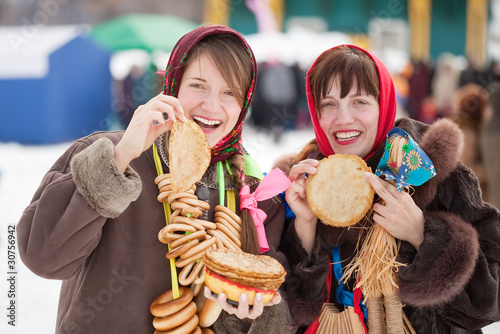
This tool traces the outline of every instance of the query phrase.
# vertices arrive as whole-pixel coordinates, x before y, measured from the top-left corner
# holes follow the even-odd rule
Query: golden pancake
[[[321,160],[317,168],[317,173],[309,176],[306,182],[307,188],[307,200],[312,211],[324,224],[341,227],[350,226],[360,221],[371,207],[373,202],[374,194],[374,190],[364,177],[365,172],[371,172],[365,161],[356,155],[336,154]]]
[[[200,181],[209,165],[211,158],[210,148],[206,137],[202,129],[193,121],[187,120],[186,122],[176,121],[173,125],[170,135],[169,142],[169,159],[172,189],[175,192],[184,192],[189,190],[196,182]]]

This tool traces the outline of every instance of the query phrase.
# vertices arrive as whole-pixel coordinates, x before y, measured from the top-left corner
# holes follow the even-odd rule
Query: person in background
[[[25,210],[17,226],[20,257],[29,269],[41,277],[62,280],[56,333],[120,333],[149,334],[154,331],[150,304],[157,296],[172,288],[170,265],[165,257],[166,246],[158,241],[158,232],[167,224],[162,204],[158,202],[158,188],[154,181],[157,175],[153,143],[158,149],[158,159],[165,173],[169,172],[168,149],[169,135],[173,122],[193,120],[203,129],[211,149],[211,163],[194,192],[198,199],[209,203],[211,208],[198,218],[214,221],[214,208],[219,202],[219,188],[223,179],[225,189],[238,192],[246,184],[253,192],[259,183],[259,174],[246,166],[253,161],[247,156],[241,140],[242,128],[252,97],[256,80],[256,62],[250,47],[239,33],[227,27],[210,25],[197,28],[182,37],[174,48],[166,68],[163,92],[137,108],[125,131],[99,132],[78,140],[58,159],[43,179],[30,204]],[[253,307],[249,307],[247,299],[241,299],[238,307],[228,304],[221,292],[218,302],[224,310],[212,329],[217,333],[280,333],[284,326],[286,307],[277,293],[266,306],[258,296]],[[281,202],[271,198],[257,204],[267,215],[264,224],[268,238],[268,255],[275,257],[286,267],[286,259],[277,253],[284,219],[284,210]],[[242,250],[252,253],[259,252],[256,235],[252,238],[242,238]],[[255,234],[255,226],[250,214],[243,218],[242,228]],[[239,196],[235,196],[237,214],[241,215]],[[222,177],[217,171],[218,164],[222,166]]]
[[[288,258],[290,269],[284,288],[297,333],[314,333],[313,323],[317,320],[323,304],[327,299],[342,311],[346,304],[336,296],[344,295],[343,289],[352,292],[356,284],[354,276],[340,289],[339,283],[334,277],[328,287],[325,283],[332,266],[339,266],[344,272],[351,259],[356,256],[365,235],[360,223],[349,228],[333,227],[320,222],[308,205],[306,194],[306,178],[316,173],[319,160],[334,154],[347,154],[360,156],[374,172],[386,149],[386,138],[391,129],[397,127],[405,131],[431,159],[437,174],[422,185],[414,187],[410,195],[371,173],[366,173],[365,178],[376,191],[371,220],[401,242],[397,261],[403,265],[398,268],[398,295],[404,306],[404,311],[416,333],[480,333],[480,328],[500,319],[499,301],[500,247],[500,214],[497,208],[483,202],[478,182],[470,169],[459,162],[462,135],[458,127],[448,119],[441,119],[430,125],[408,118],[402,118],[395,122],[396,100],[392,79],[385,65],[373,54],[356,46],[343,45],[324,51],[309,69],[306,80],[307,95],[315,136],[298,154],[288,154],[277,161],[276,165],[288,173],[292,185],[286,192],[286,201],[291,210],[280,248]],[[329,257],[334,249],[339,249],[341,261],[331,261]],[[411,167],[416,169],[422,160],[415,155]]]
[[[464,147],[460,159],[463,164],[471,168],[479,182],[482,192],[483,201],[490,202],[489,185],[487,181],[486,170],[481,147],[481,133],[485,124],[488,122],[492,115],[492,108],[488,101],[489,97],[488,91],[481,86],[474,84],[468,84],[457,91],[455,99],[455,104],[450,119],[456,123],[464,133]]]
[[[432,101],[434,105],[436,118],[447,117],[451,114],[453,98],[458,88],[459,82],[459,72],[455,65],[456,61],[454,55],[450,53],[442,53],[437,60],[435,71],[431,81]]]

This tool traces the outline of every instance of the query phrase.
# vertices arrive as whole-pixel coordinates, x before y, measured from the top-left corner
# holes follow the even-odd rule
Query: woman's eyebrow
[[[196,77],[189,77],[185,79],[187,79],[196,80],[204,82],[206,82],[206,80],[202,78]]]

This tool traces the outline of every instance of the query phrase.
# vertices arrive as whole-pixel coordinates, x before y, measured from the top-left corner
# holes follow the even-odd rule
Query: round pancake
[[[189,190],[196,182],[200,181],[209,165],[211,158],[211,154],[209,144],[204,132],[192,119],[185,122],[175,121],[171,130],[169,141],[169,160],[172,189],[175,192],[184,192]]]
[[[374,196],[374,190],[364,177],[365,172],[371,172],[365,161],[356,155],[336,154],[321,160],[317,168],[317,173],[309,176],[306,182],[307,190],[307,200],[312,211],[324,224],[341,227],[350,226],[357,223],[363,218],[372,205]]]

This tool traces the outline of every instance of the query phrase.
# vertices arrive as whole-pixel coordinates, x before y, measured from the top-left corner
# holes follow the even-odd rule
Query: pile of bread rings
[[[202,333],[200,327],[210,327],[216,320],[221,310],[217,303],[203,297],[202,289],[205,281],[205,267],[201,259],[208,248],[226,248],[241,252],[241,219],[232,211],[220,204],[215,207],[215,222],[198,219],[204,212],[210,209],[210,205],[206,202],[198,199],[195,193],[196,186],[194,184],[188,191],[182,192],[173,191],[169,173],[158,176],[155,180],[159,190],[158,201],[170,205],[172,212],[168,224],[159,231],[158,238],[160,242],[170,245],[170,249],[166,254],[167,259],[175,259],[175,266],[181,270],[178,279],[181,286],[179,298],[173,299],[172,290],[166,291],[153,301],[150,308],[151,313],[155,316],[153,324],[156,330],[155,334]],[[204,333],[210,333],[209,328],[204,328]]]

